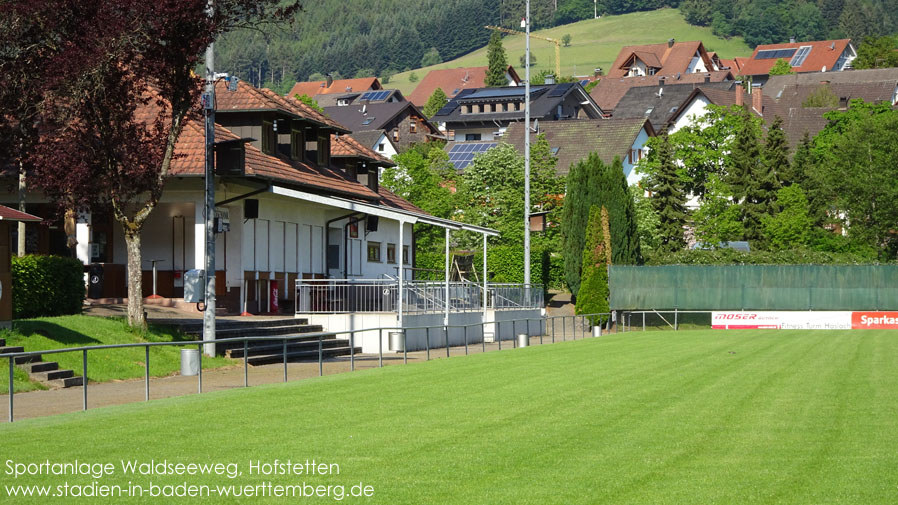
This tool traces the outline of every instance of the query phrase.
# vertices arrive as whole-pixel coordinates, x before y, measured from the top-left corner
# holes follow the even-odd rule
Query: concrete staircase
[[[75,375],[73,371],[60,369],[57,362],[45,362],[40,355],[34,355],[30,356],[22,356],[14,358],[16,365],[29,373],[29,377],[50,388],[64,388],[83,385],[83,378]],[[24,347],[20,346],[6,346],[6,339],[0,339],[0,353],[7,353],[24,352]]]
[[[321,325],[309,325],[306,320],[291,318],[267,319],[251,320],[220,319],[216,321],[216,337],[220,339],[240,337],[264,337],[299,336],[304,333],[323,332]],[[277,339],[261,339],[249,342],[244,357],[244,343],[239,341],[216,344],[216,353],[235,359],[244,359],[252,366],[283,362],[284,356],[283,340]],[[287,342],[287,361],[318,361],[318,337],[302,337]],[[348,339],[339,339],[334,336],[322,337],[322,358],[329,358],[351,354]],[[199,320],[178,324],[182,332],[200,338],[202,334],[202,324]],[[356,347],[353,352],[360,353],[362,348]]]

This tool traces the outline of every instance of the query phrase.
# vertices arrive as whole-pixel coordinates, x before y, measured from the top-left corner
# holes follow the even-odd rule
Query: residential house
[[[348,106],[338,106],[324,107],[325,114],[352,131],[373,130],[383,130],[396,147],[401,150],[405,149],[413,143],[423,143],[443,136],[438,128],[426,118],[422,112],[411,102],[376,102],[368,103],[361,101]]]
[[[623,46],[608,73],[609,78],[702,73],[718,70],[709,54],[705,49],[701,41],[677,42],[673,39],[669,39],[667,43],[629,46]]]
[[[372,150],[381,156],[390,159],[399,152],[397,146],[393,141],[390,134],[384,130],[362,130],[358,131],[353,131],[350,136],[364,146]]]
[[[329,77],[323,81],[296,82],[286,96],[291,97],[306,95],[313,98],[317,95],[338,94],[356,92],[362,92],[372,90],[382,90],[383,88],[379,80],[375,77],[371,77],[335,80]]]
[[[509,124],[523,120],[525,115],[525,87],[512,87],[468,89],[462,90],[432,117],[432,121],[444,123],[448,139],[455,142],[478,141],[493,141],[502,136]],[[597,119],[603,117],[603,113],[578,82],[535,86],[531,86],[530,101],[530,111],[531,119],[541,122],[578,119]]]
[[[557,161],[556,170],[560,176],[566,176],[571,166],[585,158],[591,153],[596,152],[604,163],[611,164],[616,157],[621,159],[628,184],[637,184],[642,177],[634,169],[639,160],[646,154],[646,143],[650,137],[655,136],[655,130],[650,121],[645,118],[627,119],[608,119],[569,121],[547,121],[538,123],[538,131],[533,135],[544,134]],[[524,135],[524,123],[519,122],[509,125],[503,140],[515,146],[518,151],[523,153]]]
[[[359,91],[346,93],[335,93],[315,95],[315,99],[320,107],[342,106],[357,105],[362,103],[407,102],[401,91],[396,89],[382,89],[378,90]]]
[[[686,84],[680,84],[675,81],[669,84],[665,78],[659,79],[657,86],[639,86],[629,88],[615,107],[613,117],[623,119],[643,118],[649,120],[655,130],[659,132],[667,125],[670,118],[679,111],[685,99],[697,89],[715,89],[728,90],[734,86],[734,81],[711,82],[706,76],[705,81],[700,83]]]
[[[423,107],[437,88],[441,88],[448,98],[454,98],[461,90],[486,87],[485,80],[488,66],[481,67],[464,67],[448,69],[440,69],[432,70],[421,80],[416,88],[408,97],[410,101],[419,107]],[[512,86],[520,85],[522,81],[512,66],[509,65],[505,74],[507,85]]]
[[[590,96],[606,114],[615,115],[618,103],[631,88],[640,87],[650,87],[657,88],[689,84],[695,87],[708,83],[732,81],[734,73],[730,70],[725,69],[701,73],[663,75],[659,74],[648,76],[614,78],[610,77],[604,77],[600,79],[598,84],[590,91]]]
[[[752,55],[742,66],[740,74],[746,76],[752,76],[752,83],[757,84],[765,82],[773,66],[781,59],[789,63],[793,72],[801,73],[810,72],[837,72],[851,69],[851,63],[857,56],[856,50],[850,39],[831,40],[802,42],[789,41],[789,43],[760,45],[756,47]]]

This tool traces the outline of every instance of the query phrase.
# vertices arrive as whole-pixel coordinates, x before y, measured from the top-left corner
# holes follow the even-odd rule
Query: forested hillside
[[[284,91],[295,81],[329,73],[337,77],[371,76],[388,77],[395,73],[433,65],[456,58],[486,45],[489,35],[483,26],[491,23],[519,29],[526,0],[333,0],[319,0],[305,4],[292,27],[267,27],[228,34],[216,43],[216,67],[253,83]],[[785,42],[791,37],[803,40],[849,37],[860,43],[866,37],[892,34],[898,31],[898,0],[600,0],[595,4],[590,0],[530,0],[534,30],[594,18],[594,6],[600,15],[613,15],[658,9],[665,6],[678,7],[689,24],[711,27],[714,34],[723,37],[742,36],[751,48],[759,44]]]
[[[851,38],[858,44],[866,38],[892,34],[898,31],[898,0],[752,0],[748,1],[718,0],[681,0],[680,9],[689,23],[704,26],[711,26],[714,33],[720,36],[742,35],[749,45],[786,42],[791,37],[801,40],[814,40],[838,38]]]

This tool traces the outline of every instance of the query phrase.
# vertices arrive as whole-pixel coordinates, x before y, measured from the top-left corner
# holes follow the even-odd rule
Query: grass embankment
[[[561,48],[561,66],[563,75],[591,75],[596,67],[602,67],[606,74],[623,46],[631,45],[665,43],[670,37],[680,41],[701,40],[708,51],[715,51],[723,57],[750,56],[752,51],[740,37],[725,39],[713,35],[710,28],[689,25],[677,9],[666,8],[653,11],[639,12],[584,21],[533,32],[532,34],[561,40],[564,34],[570,34],[572,38],[570,46]],[[432,69],[478,66],[488,65],[486,46],[458,58],[436,65],[396,74],[385,87],[399,89],[406,95],[412,92],[418,84],[410,82],[409,77],[414,72],[420,80]],[[542,70],[555,70],[554,44],[534,37],[531,41],[531,51],[537,62],[530,68],[534,74]],[[518,58],[525,53],[525,41],[523,36],[514,35],[503,38],[508,61],[524,79],[524,69]],[[444,90],[447,94],[453,90]]]
[[[131,330],[123,319],[76,315],[15,321],[13,330],[4,335],[9,346],[24,346],[26,351],[36,351],[75,347],[134,343],[184,341],[192,339],[168,327],[152,325],[145,334]],[[145,370],[145,350],[141,347],[134,348],[100,350],[88,352],[88,377],[91,382],[101,382],[144,377]],[[150,366],[150,376],[167,376],[180,369],[180,348],[172,346],[151,347]],[[82,352],[43,355],[44,361],[57,361],[61,369],[73,369],[76,375],[82,375]],[[16,392],[39,388],[41,385],[28,381],[27,373],[18,369],[15,382]],[[224,357],[203,358],[204,369],[225,366],[235,362]],[[7,393],[7,380],[0,380],[0,392]]]
[[[898,430],[894,429],[898,413],[898,339],[888,331],[747,331],[641,332],[448,359],[301,381],[93,410],[83,413],[22,421],[0,427],[5,453],[17,462],[78,461],[114,463],[116,474],[102,478],[63,476],[6,477],[3,484],[119,484],[196,485],[323,484],[350,486],[362,482],[375,488],[374,498],[346,498],[345,503],[410,504],[768,504],[886,504],[898,500]],[[225,477],[123,475],[119,459],[235,464],[243,475]],[[250,459],[271,462],[275,459],[339,463],[340,476],[250,475]],[[249,503],[247,499],[211,497],[178,499],[178,503]],[[170,503],[171,498],[115,498],[116,503]],[[65,503],[66,499],[20,498],[15,503]],[[251,503],[294,503],[296,498],[253,498]],[[332,503],[334,498],[315,498],[307,503]]]

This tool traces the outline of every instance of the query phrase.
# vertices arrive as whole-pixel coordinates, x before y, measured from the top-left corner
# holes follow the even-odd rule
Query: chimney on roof
[[[326,87],[329,88],[333,83],[333,79],[331,75],[331,74],[328,73],[326,76]]]
[[[663,86],[664,85],[666,81],[666,77],[664,76],[659,76],[658,79],[659,85]]]
[[[704,76],[704,83],[710,83],[711,81],[711,75],[710,73],[706,73]]]
[[[738,106],[742,106],[743,104],[743,100],[744,88],[740,85],[742,84],[739,84],[735,86],[735,105]]]
[[[603,69],[600,67],[594,69],[594,77],[599,77],[603,75]]]
[[[794,44],[796,41],[795,37],[790,37],[789,42],[790,43]]]
[[[675,42],[675,40],[674,38],[670,38],[669,40],[668,38],[668,47],[671,48],[672,48]]]
[[[752,107],[759,115],[763,116],[763,93],[759,90],[753,90],[755,91],[751,94],[752,98]]]
[[[353,89],[349,86],[346,86],[345,89],[346,92],[351,92],[352,90]]]

